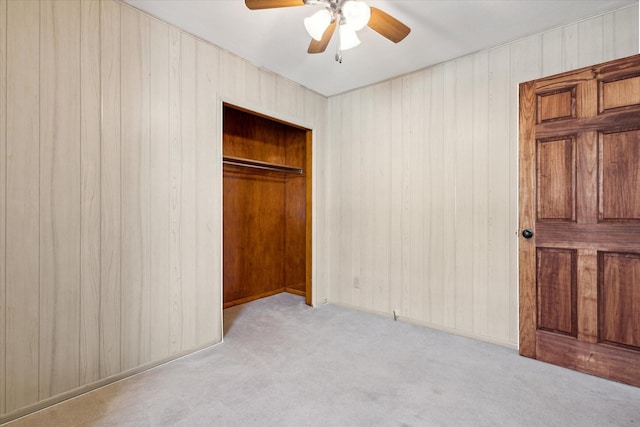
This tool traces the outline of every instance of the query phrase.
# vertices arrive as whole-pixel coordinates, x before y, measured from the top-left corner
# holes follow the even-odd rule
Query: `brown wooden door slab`
[[[520,243],[519,247],[520,289],[520,354],[580,371],[640,386],[640,55],[520,84]],[[532,237],[524,238],[525,230],[532,231]]]

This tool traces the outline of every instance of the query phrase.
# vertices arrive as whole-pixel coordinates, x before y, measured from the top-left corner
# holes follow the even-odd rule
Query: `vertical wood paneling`
[[[181,222],[180,226],[181,238],[181,252],[182,292],[181,299],[183,304],[181,337],[182,343],[182,352],[196,345],[196,222],[196,63],[195,50],[196,42],[194,38],[183,33],[181,39],[181,55],[182,61],[181,102],[182,161]]]
[[[356,232],[354,221],[356,209],[355,193],[357,192],[353,185],[354,168],[360,169],[360,162],[355,160],[353,156],[353,142],[340,151],[340,174],[337,178],[343,190],[337,193],[340,198],[340,237],[339,257],[340,284],[345,283],[340,288],[340,299],[348,304],[355,304],[353,294],[360,285],[360,278],[356,276],[357,272],[353,271],[354,265],[353,236]],[[353,120],[352,116],[353,94],[348,94],[340,98],[340,104],[335,112],[340,118],[333,123],[342,125],[337,129],[341,134],[341,141],[353,141],[350,124]]]
[[[6,29],[7,54],[6,163],[6,309],[6,347],[7,351],[5,363],[6,389],[12,391],[6,395],[6,410],[11,411],[38,400],[39,366],[39,308],[40,304],[39,269],[39,113],[39,42],[40,2],[9,2],[7,4]]]
[[[221,338],[221,331],[216,324],[217,310],[221,305],[219,289],[221,285],[219,275],[221,268],[217,242],[221,241],[219,222],[220,218],[216,205],[221,197],[220,190],[220,154],[216,149],[218,142],[218,134],[216,130],[218,112],[216,94],[219,75],[219,62],[218,51],[209,45],[198,41],[196,45],[196,171],[196,185],[197,205],[196,232],[197,240],[196,281],[197,285],[196,294],[196,340],[199,344],[212,342]],[[254,79],[257,87],[257,68]],[[257,89],[251,92],[256,95]]]
[[[80,6],[81,15],[80,40],[81,73],[80,78],[80,113],[81,193],[80,290],[81,295],[80,308],[80,384],[92,383],[100,378],[100,198],[100,150],[101,144],[100,127],[101,105],[100,78],[100,4],[96,1],[81,1]]]
[[[578,24],[578,68],[603,62],[604,53],[603,50],[603,16],[598,17],[583,21]]]
[[[339,246],[338,251],[340,255],[338,260],[339,280],[340,287],[338,297],[348,305],[353,303],[352,290],[355,286],[359,286],[359,278],[354,277],[352,269],[354,265],[352,248],[353,232],[352,222],[354,218],[354,190],[352,180],[352,168],[356,166],[353,156],[353,144],[350,143],[341,150],[339,162],[340,168],[336,178],[342,190],[335,193],[339,198],[340,215],[339,222]],[[343,141],[347,140],[352,141],[351,130],[348,125],[351,121],[353,100],[351,93],[341,97],[332,121],[340,135],[339,140]]]
[[[512,326],[508,322],[512,297],[510,293],[514,285],[511,281],[511,267],[504,266],[510,256],[510,243],[513,235],[509,224],[512,214],[509,203],[511,190],[508,170],[510,146],[513,142],[510,138],[510,122],[504,118],[510,115],[510,103],[513,93],[510,86],[504,83],[509,80],[510,49],[508,45],[489,51],[489,81],[487,111],[488,130],[489,134],[488,141],[488,191],[489,213],[488,238],[488,284],[487,303],[489,307],[487,322],[487,336],[493,337],[503,342],[508,342]]]
[[[336,180],[327,180],[325,191],[326,236],[325,245],[328,251],[325,266],[327,299],[332,295],[337,294],[340,288],[337,268],[338,264],[337,260],[339,255],[337,252],[339,239],[337,233],[339,225],[339,214],[340,210],[336,199],[329,196],[335,192]],[[326,171],[327,175],[331,175],[340,173],[339,160],[339,150],[334,149],[331,139],[327,138],[325,151],[326,155]],[[330,123],[334,120],[336,107],[332,100],[328,100],[327,105],[327,122]],[[329,125],[326,130],[330,135],[331,131],[331,126]],[[336,248],[332,253],[330,248]]]
[[[121,217],[122,225],[121,268],[122,289],[121,294],[121,357],[122,369],[129,369],[149,361],[150,295],[151,291],[150,274],[150,198],[149,83],[149,18],[125,6],[121,12],[121,175]]]
[[[342,138],[328,138],[328,175],[336,178],[329,181],[327,191],[327,204],[328,220],[327,227],[329,255],[327,268],[329,272],[328,277],[328,298],[344,301],[343,292],[347,287],[348,279],[343,274],[341,257],[344,249],[344,239],[342,235],[342,225],[341,221],[345,213],[343,204],[344,192],[340,191],[340,187],[347,183],[340,178],[344,178],[344,170],[342,166],[342,157],[344,152],[335,145]],[[345,97],[333,98],[328,101],[328,122],[330,123],[328,131],[331,135],[341,135],[336,132],[343,132],[341,110]],[[335,134],[333,129],[337,129]]]
[[[425,142],[423,138],[424,128],[424,82],[423,73],[410,75],[409,83],[412,90],[408,93],[409,123],[411,131],[409,138],[411,156],[409,166],[410,170],[409,191],[410,208],[409,215],[410,239],[408,279],[407,310],[406,314],[412,318],[420,319],[424,311],[425,269],[425,248],[424,244],[425,228],[424,220],[425,208],[425,201],[423,190],[425,169],[423,165],[424,160]],[[368,150],[374,152],[378,150]]]
[[[401,288],[401,303],[400,311],[404,317],[409,311],[409,293],[411,276],[409,272],[410,271],[411,243],[410,235],[411,207],[411,171],[410,167],[411,161],[411,112],[410,105],[411,97],[409,76],[400,77],[401,85],[400,89],[401,99],[402,123],[400,137],[401,151],[403,155],[401,183],[402,187],[401,214],[400,220],[402,233],[401,236],[401,266],[402,276],[398,284]]]
[[[263,70],[259,70],[259,93],[261,104],[265,107],[266,111],[275,111],[276,99],[276,86],[277,78],[275,74]],[[224,57],[222,53],[220,63],[224,65]],[[222,72],[224,72],[224,67],[221,65]],[[225,81],[223,77],[221,77],[221,81]]]
[[[42,399],[79,386],[80,254],[80,32],[80,4],[75,1],[41,1],[40,4],[40,142],[40,295],[39,398]]]
[[[71,0],[15,1],[0,0],[0,295],[0,416],[62,393],[77,391],[122,372],[221,340],[221,124],[218,105],[223,87],[238,103],[312,126],[319,151],[327,142],[327,100],[283,78],[255,67],[230,53],[221,58],[219,50],[117,1]],[[326,193],[326,166],[320,163],[317,189]],[[315,232],[326,237],[327,217]],[[376,225],[389,223],[384,215],[373,217]],[[384,195],[374,206],[385,207]],[[352,281],[354,272],[350,263],[347,267]],[[355,135],[359,129],[351,127],[348,135]],[[326,298],[327,291],[314,290]]]
[[[455,328],[455,304],[457,291],[455,286],[457,282],[455,234],[455,220],[456,170],[458,166],[455,158],[456,150],[455,138],[456,132],[456,104],[455,100],[456,92],[456,63],[452,61],[443,64],[443,118],[442,125],[444,129],[442,134],[444,147],[442,161],[445,166],[443,182],[445,186],[442,203],[445,214],[443,225],[444,240],[443,251],[444,258],[443,265],[444,304],[443,311],[443,327]]]
[[[370,181],[372,188],[372,194],[374,202],[373,211],[375,215],[373,219],[374,237],[373,247],[375,256],[373,266],[371,270],[373,278],[372,301],[374,310],[382,312],[389,312],[393,310],[390,306],[390,285],[391,279],[390,275],[391,219],[390,213],[391,209],[390,160],[393,149],[393,141],[390,127],[386,127],[372,136],[373,144],[380,147],[379,155],[374,157],[374,166]],[[382,122],[388,120],[391,115],[391,94],[390,90],[391,84],[388,82],[372,88],[373,94],[373,104],[381,107],[373,109],[371,118],[372,122]]]
[[[344,160],[347,167],[347,171],[350,175],[348,178],[351,185],[349,198],[346,202],[351,204],[351,212],[358,216],[352,218],[348,226],[344,231],[349,233],[351,238],[349,244],[352,260],[352,264],[347,266],[348,275],[353,281],[353,287],[351,290],[351,302],[354,304],[361,304],[361,290],[363,286],[361,274],[361,248],[360,241],[362,234],[363,225],[361,220],[363,215],[362,208],[361,179],[362,164],[360,148],[361,144],[360,133],[360,119],[361,109],[360,98],[361,100],[360,92],[355,92],[350,99],[354,108],[344,118],[345,122],[349,124],[347,134],[353,148],[349,155]]]
[[[150,109],[150,237],[151,241],[150,264],[150,281],[152,289],[150,296],[150,311],[149,316],[151,328],[150,339],[150,356],[153,361],[166,357],[170,354],[169,346],[170,326],[170,242],[170,163],[169,127],[170,121],[169,96],[169,26],[153,19],[150,22],[149,35],[150,99],[149,103]]]
[[[311,256],[307,255],[307,263],[312,263],[311,270],[312,290],[311,295],[306,295],[307,301],[311,296],[314,306],[328,302],[329,288],[329,262],[330,250],[328,229],[331,212],[329,207],[328,190],[328,177],[331,165],[327,126],[324,124],[328,122],[328,102],[324,97],[310,91],[305,91],[304,106],[309,106],[312,99],[313,111],[307,109],[304,122],[309,125],[313,124],[311,139],[312,151],[311,159],[313,171],[311,186],[312,193],[311,198],[311,226]]]
[[[389,176],[390,186],[390,236],[389,251],[390,255],[389,266],[390,271],[389,286],[390,297],[389,306],[391,311],[395,310],[397,315],[401,315],[403,270],[402,265],[402,182],[403,146],[401,142],[402,130],[402,79],[392,79],[390,89],[390,111],[388,117],[390,121],[390,137],[391,142]],[[333,211],[329,205],[329,212]],[[332,227],[330,223],[329,230]]]
[[[616,13],[611,14],[603,15],[602,19],[603,33],[603,46],[604,58],[616,58],[617,49],[616,42],[617,37],[616,32],[615,23],[616,25]],[[635,17],[639,16],[636,12]]]
[[[196,206],[195,193],[196,120],[195,113],[195,39],[172,29],[170,29],[170,139],[171,143],[170,160],[171,182],[171,240],[170,252],[172,269],[171,274],[171,333],[170,338],[171,352],[175,353],[191,347],[195,345],[196,333],[196,255],[195,210]]]
[[[379,231],[374,228],[374,219],[376,215],[373,183],[375,179],[374,161],[375,157],[373,150],[359,149],[358,159],[360,174],[358,181],[358,209],[360,213],[360,224],[358,228],[358,233],[355,237],[358,244],[354,249],[359,256],[358,273],[360,280],[360,286],[358,290],[359,303],[371,307],[373,302],[373,289],[375,285],[375,278],[372,270],[376,261],[376,253],[373,242],[378,238]],[[357,139],[360,148],[375,143],[374,136],[374,128],[365,124],[373,121],[373,87],[368,87],[359,92],[359,109],[357,119],[353,121],[352,131]]]
[[[544,76],[560,73],[563,68],[562,60],[563,54],[563,47],[562,43],[563,37],[563,28],[558,28],[546,32],[542,34],[543,51],[542,66],[542,72]]]
[[[102,107],[100,185],[101,203],[101,234],[100,331],[100,377],[107,377],[121,371],[121,264],[120,260],[121,242],[121,149],[120,133],[121,127],[120,92],[120,5],[113,1],[100,2],[101,80]]]
[[[423,267],[422,282],[416,283],[420,288],[419,297],[422,308],[420,316],[420,321],[428,321],[431,315],[430,304],[430,292],[432,283],[429,275],[429,258],[432,256],[430,244],[434,230],[432,229],[431,219],[425,214],[433,212],[433,197],[431,193],[433,186],[431,182],[432,172],[429,167],[431,143],[429,136],[433,124],[431,121],[431,91],[432,69],[427,69],[422,73],[422,106],[423,104],[421,119],[423,123],[419,138],[423,141],[424,145],[422,152],[422,179],[423,219],[423,239],[422,243],[423,249],[422,261]]]
[[[289,121],[300,121],[303,116],[304,109],[302,103],[302,87],[283,77],[277,75],[276,80],[276,111]],[[244,68],[240,68],[243,72],[244,72]]]
[[[311,91],[301,90],[302,98],[302,104],[304,105],[304,109],[301,121],[307,124],[316,122],[322,115],[326,113],[326,109],[322,108],[324,97],[323,97]],[[260,73],[255,73],[255,79],[259,82]],[[259,93],[259,83],[256,88]],[[324,165],[326,162],[319,162]]]
[[[331,162],[329,209],[338,211],[335,217],[339,230],[331,233],[329,252],[340,256],[330,257],[328,269],[340,271],[330,288],[330,301],[355,305],[370,310],[390,312],[399,308],[402,316],[415,321],[515,346],[518,340],[517,259],[517,86],[520,82],[575,68],[586,60],[599,62],[602,55],[626,56],[637,52],[637,16],[637,6],[559,28],[493,49],[454,60],[383,83],[330,98],[330,159],[340,159],[340,163]],[[385,277],[379,267],[389,265],[388,283],[375,282],[373,295],[356,279],[371,276]],[[390,171],[389,184],[370,176],[386,164]],[[387,231],[392,235],[385,248],[376,246]],[[381,200],[391,204],[390,210],[382,216]],[[371,91],[386,102],[371,102]],[[390,155],[385,139],[393,139]],[[378,120],[381,115],[387,115],[389,120]],[[390,225],[381,224],[387,217]]]
[[[169,28],[169,106],[170,112],[169,117],[170,159],[169,163],[170,177],[170,354],[179,353],[182,348],[182,339],[181,334],[183,313],[184,309],[182,299],[182,278],[181,251],[182,237],[181,232],[182,166],[182,141],[181,122],[182,118],[181,99],[182,72],[181,65],[181,34],[177,29]]]
[[[472,309],[472,322],[474,333],[481,336],[487,336],[487,319],[489,310],[487,297],[489,284],[488,277],[488,260],[490,256],[488,249],[488,235],[489,223],[488,218],[489,190],[488,179],[489,175],[488,138],[488,116],[487,101],[489,97],[489,57],[488,52],[481,52],[473,56],[473,85],[472,116],[473,120],[472,131],[472,183],[471,187],[472,201],[472,278],[473,282]]]
[[[246,62],[242,59],[234,55],[227,51],[221,51],[221,60],[220,64],[221,81],[226,83],[220,87],[221,95],[226,99],[237,101],[245,99],[246,90],[245,83],[245,72]],[[277,77],[274,76],[274,84]]]
[[[456,61],[456,88],[454,101],[456,106],[456,119],[453,123],[455,130],[452,142],[454,146],[456,167],[455,172],[455,266],[456,276],[455,287],[456,291],[455,302],[455,328],[467,331],[473,329],[473,311],[475,307],[473,299],[473,280],[483,280],[474,276],[473,265],[474,254],[473,247],[473,222],[476,214],[473,210],[473,192],[475,179],[473,167],[473,125],[474,121],[473,112],[473,91],[476,84],[473,74],[473,56],[468,56]]]
[[[260,99],[260,69],[256,67],[252,66],[246,66],[245,69],[244,79],[245,93],[245,102],[249,105],[259,105]]]
[[[613,17],[605,21],[604,46],[604,50],[607,56],[607,60],[623,57],[640,51],[639,42],[640,44],[640,37],[638,29],[640,16],[639,5],[634,6],[616,11],[610,15],[606,15],[605,18]]]
[[[443,267],[444,257],[444,221],[447,214],[442,203],[446,191],[444,178],[445,170],[448,166],[443,163],[444,148],[447,143],[444,139],[443,117],[444,89],[443,91],[444,69],[442,65],[432,67],[428,101],[430,105],[430,125],[428,129],[428,142],[427,147],[429,182],[431,186],[429,193],[431,198],[430,202],[429,225],[430,232],[429,249],[429,256],[426,261],[427,267],[428,299],[429,297],[427,319],[434,324],[442,324],[444,319],[444,311],[445,285]]]
[[[578,56],[578,24],[571,24],[562,28],[562,39],[559,41],[562,45],[562,69],[558,72],[570,70],[577,68],[579,63]]]
[[[6,288],[5,284],[6,260],[6,147],[6,113],[7,98],[6,85],[7,81],[6,77],[7,54],[6,50],[7,22],[7,4],[6,0],[0,0],[0,172],[0,207],[0,414],[5,413],[6,391],[5,387],[6,379],[5,363],[6,351],[6,314],[7,310],[6,301]]]

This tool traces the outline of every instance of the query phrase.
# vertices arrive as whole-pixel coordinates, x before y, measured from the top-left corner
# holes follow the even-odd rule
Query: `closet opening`
[[[311,306],[311,201],[312,131],[308,129],[224,103],[223,110],[223,309],[283,292],[304,296],[307,304]]]

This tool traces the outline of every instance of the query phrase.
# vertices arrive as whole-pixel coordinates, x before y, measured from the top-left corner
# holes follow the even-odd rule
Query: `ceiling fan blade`
[[[320,41],[312,39],[308,49],[308,53],[312,54],[324,52],[335,30],[336,26],[336,22],[330,24],[324,32],[322,37]]]
[[[276,8],[296,6],[302,6],[305,4],[303,0],[245,0],[245,4],[248,8],[252,10],[263,9]]]
[[[370,7],[371,11],[371,16],[367,26],[393,42],[397,43],[404,39],[409,34],[411,30],[410,28],[390,15],[374,7]]]

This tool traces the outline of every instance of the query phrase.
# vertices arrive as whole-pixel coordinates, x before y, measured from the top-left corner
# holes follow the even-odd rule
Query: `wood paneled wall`
[[[397,310],[405,319],[511,345],[517,344],[516,253],[517,86],[519,82],[639,52],[637,5],[358,90],[327,99],[114,0],[0,0],[0,421],[136,369],[221,340],[221,100],[313,129],[314,303],[330,301],[385,313]]]
[[[329,165],[328,235],[331,252],[328,267],[329,301],[387,314],[394,311],[407,320],[511,346],[518,345],[517,308],[517,86],[519,82],[638,53],[638,5],[633,6],[431,67],[424,70],[330,98],[329,103],[330,132]]]
[[[316,141],[326,137],[326,99],[119,2],[110,0],[0,0],[0,422],[70,395],[221,340],[221,211],[221,109],[223,100],[314,129]],[[316,288],[315,301],[327,300],[322,288]],[[324,185],[317,185],[316,198],[324,199]],[[327,175],[319,166],[320,180]],[[324,215],[318,215],[322,230]],[[321,245],[318,254],[327,253]]]

